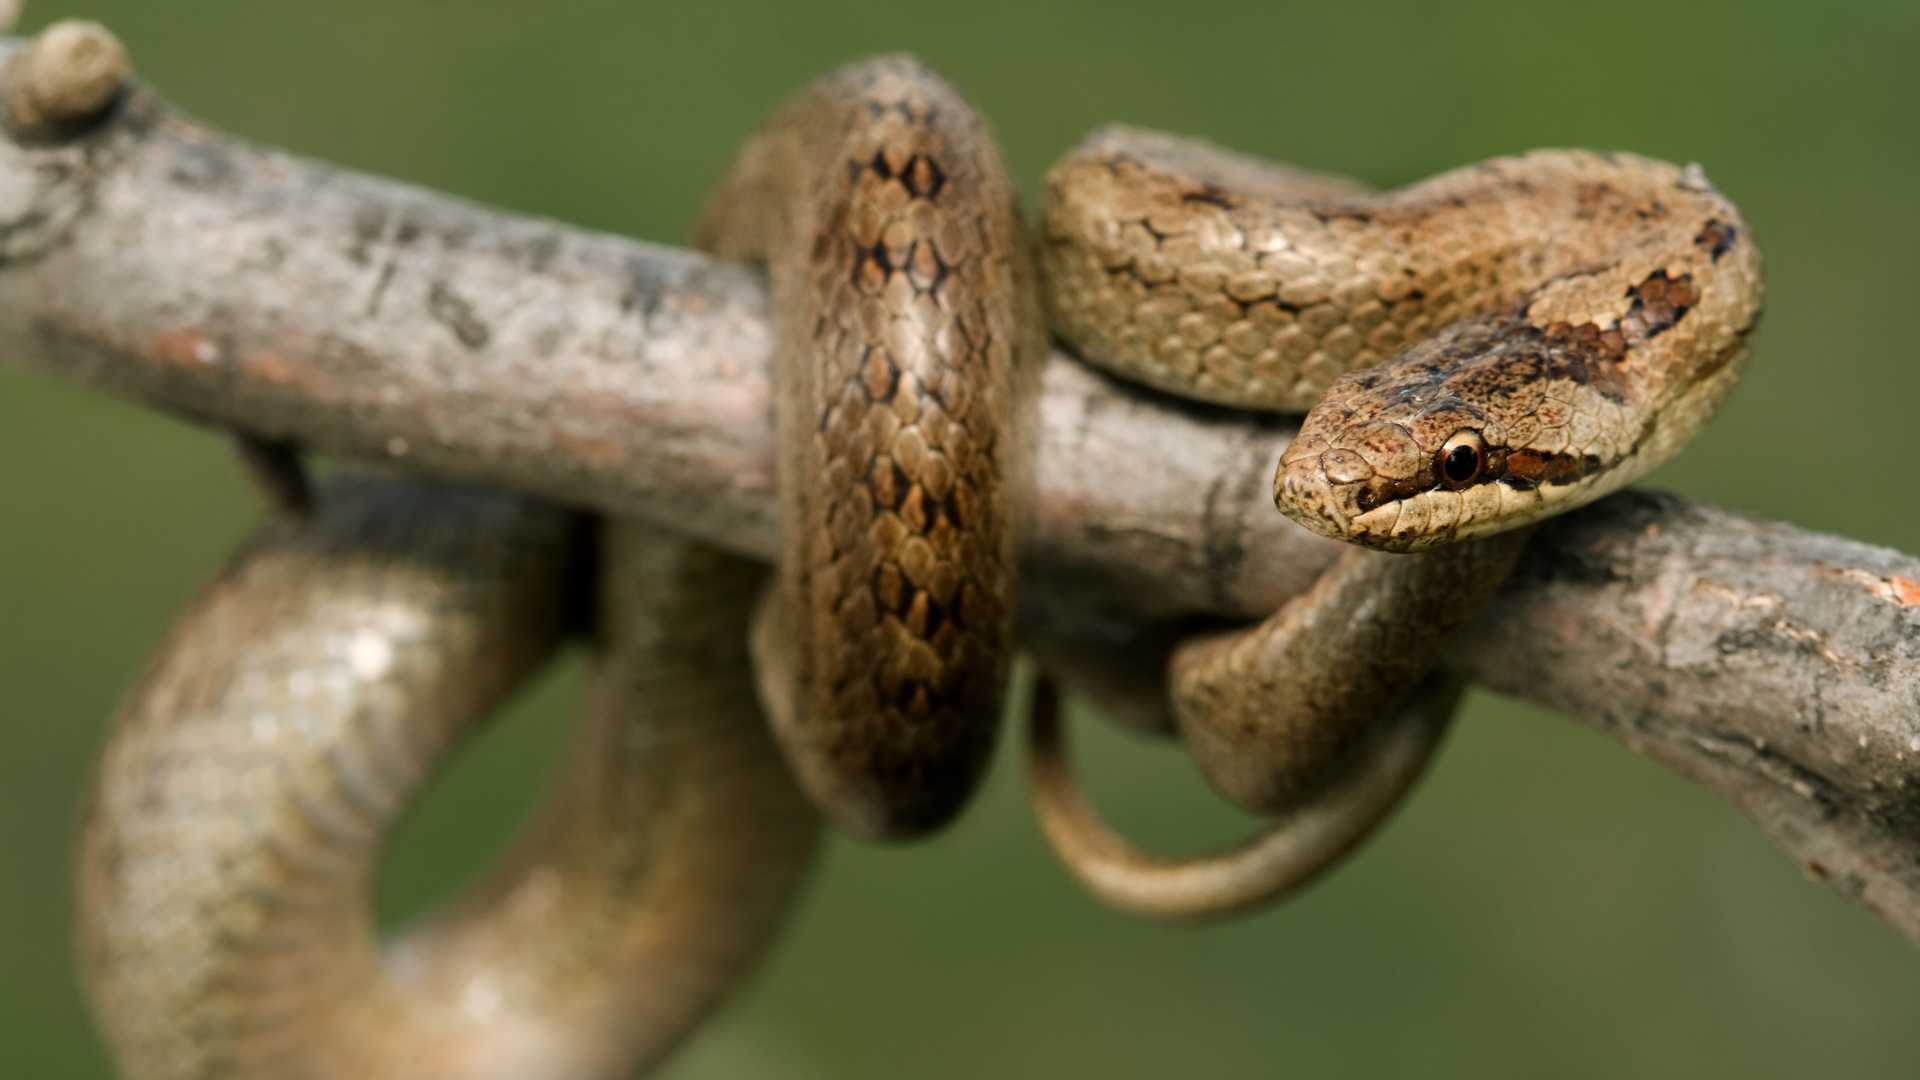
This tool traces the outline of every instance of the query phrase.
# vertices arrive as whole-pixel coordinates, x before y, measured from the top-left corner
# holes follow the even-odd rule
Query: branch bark
[[[774,550],[767,297],[757,274],[681,251],[513,215],[239,143],[188,120],[135,86],[100,127],[60,143],[0,140],[0,349],[12,360],[201,422],[344,457],[388,461],[651,521],[763,559]],[[1651,492],[1628,492],[1546,525],[1499,601],[1451,651],[1450,663],[1485,686],[1567,711],[1731,799],[1812,874],[1857,897],[1911,939],[1920,937],[1920,559]],[[1335,552],[1272,511],[1269,473],[1290,432],[1286,423],[1173,401],[1108,379],[1057,353],[1044,371],[1035,496],[1023,538],[1023,631],[1030,644],[1152,720],[1157,671],[1150,661],[1195,620],[1259,616],[1305,585]]]

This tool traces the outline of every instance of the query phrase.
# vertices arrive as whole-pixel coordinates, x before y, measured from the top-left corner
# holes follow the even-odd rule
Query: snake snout
[[[1319,452],[1297,440],[1283,454],[1274,479],[1274,497],[1277,507],[1292,520],[1315,533],[1339,540],[1353,540],[1352,520],[1360,511],[1357,501],[1358,485],[1351,483],[1336,483],[1329,472],[1328,455],[1337,457],[1344,452],[1336,450]]]

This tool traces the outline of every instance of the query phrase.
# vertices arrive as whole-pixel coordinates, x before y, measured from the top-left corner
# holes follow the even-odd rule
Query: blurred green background
[[[1749,379],[1715,427],[1657,482],[1734,507],[1917,552],[1920,526],[1911,477],[1920,371],[1913,333],[1920,168],[1920,5],[1726,2],[1514,6],[1487,2],[898,4],[339,1],[302,4],[31,3],[26,27],[81,13],[116,27],[145,77],[211,124],[296,151],[518,209],[652,239],[677,241],[733,146],[784,94],[835,64],[872,51],[914,49],[948,73],[992,119],[1029,192],[1049,161],[1093,124],[1127,119],[1390,184],[1500,152],[1573,143],[1698,162],[1747,212],[1768,259],[1771,303]],[[834,842],[792,931],[753,984],[665,1070],[675,1077],[1267,1076],[1913,1076],[1920,1071],[1920,956],[1856,906],[1805,880],[1728,807],[1564,718],[1478,695],[1434,775],[1380,841],[1310,894],[1264,915],[1206,929],[1143,926],[1095,908],[1051,864],[1029,821],[1010,741],[981,803],[941,839],[904,850]],[[114,700],[180,604],[259,514],[220,439],[128,405],[0,366],[0,676],[8,736],[0,766],[0,1074],[90,1078],[106,1071],[69,968],[66,858],[76,803]],[[413,911],[481,862],[531,800],[577,695],[577,660],[546,679],[409,822],[383,873],[383,909]],[[1127,830],[1167,847],[1216,845],[1244,829],[1172,751],[1089,729],[1083,754],[1096,794]]]

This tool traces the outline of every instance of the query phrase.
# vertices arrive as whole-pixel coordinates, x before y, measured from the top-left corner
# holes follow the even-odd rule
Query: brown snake
[[[772,933],[812,849],[813,818],[776,761],[743,686],[751,574],[717,555],[609,525],[599,597],[594,708],[549,813],[490,883],[379,952],[365,898],[381,831],[473,717],[546,653],[561,630],[565,528],[522,504],[383,487],[327,496],[306,524],[271,528],[195,603],[123,709],[103,764],[80,860],[84,959],[102,1021],[129,1076],[614,1076],[659,1055],[738,975]],[[1434,676],[1438,642],[1464,625],[1509,570],[1529,522],[1616,490],[1668,457],[1704,422],[1735,379],[1760,300],[1758,255],[1737,212],[1694,171],[1623,155],[1554,152],[1497,160],[1384,195],[1159,135],[1101,133],[1053,171],[1039,252],[1053,327],[1091,361],[1165,391],[1245,407],[1311,411],[1275,477],[1279,506],[1310,529],[1404,555],[1356,549],[1262,625],[1181,644],[1168,672],[1181,737],[1214,784],[1244,806],[1285,816],[1267,835],[1223,856],[1174,862],[1143,855],[1105,829],[1071,787],[1048,685],[1034,721],[1035,798],[1048,836],[1076,874],[1105,900],[1144,914],[1185,917],[1250,906],[1304,881],[1354,845],[1392,808],[1432,753],[1458,689]],[[867,837],[908,837],[948,821],[973,790],[990,749],[1007,665],[1027,389],[1043,332],[1012,189],[980,122],[944,83],[911,60],[888,58],[848,68],[804,91],[749,143],[703,219],[699,240],[720,254],[768,262],[780,331],[780,568],[750,635],[761,701],[800,787],[841,825]]]
[[[660,1058],[737,980],[773,937],[805,873],[817,826],[769,741],[749,686],[711,673],[744,665],[748,615],[762,574],[755,566],[626,524],[606,528],[588,713],[547,806],[491,875],[454,905],[376,948],[369,895],[379,843],[398,812],[481,716],[551,655],[567,628],[580,531],[568,515],[504,497],[390,483],[331,490],[309,521],[271,525],[242,550],[181,618],[121,710],[87,812],[78,870],[82,970],[120,1067],[128,1077],[613,1077]]]
[[[1083,356],[1130,378],[1225,405],[1308,411],[1274,478],[1278,508],[1310,530],[1362,545],[1257,628],[1196,639],[1176,649],[1168,672],[1174,716],[1186,746],[1217,789],[1253,811],[1302,815],[1221,857],[1171,862],[1136,851],[1103,827],[1070,785],[1050,700],[1044,694],[1034,727],[1036,805],[1048,837],[1078,877],[1106,901],[1141,914],[1174,917],[1216,914],[1269,900],[1310,878],[1369,832],[1395,804],[1436,743],[1451,693],[1427,689],[1442,641],[1465,625],[1512,567],[1530,523],[1619,489],[1667,459],[1703,425],[1736,382],[1761,302],[1760,258],[1737,211],[1698,171],[1624,154],[1548,150],[1467,167],[1394,192],[1372,193],[1352,181],[1268,165],[1194,141],[1120,129],[1098,133],[1051,171],[1042,260],[1052,322]]]
[[[698,245],[727,256],[769,264],[778,347],[775,421],[781,542],[777,583],[755,632],[755,665],[774,727],[809,793],[842,826],[869,837],[909,837],[946,823],[975,788],[993,744],[1011,652],[1016,487],[1020,480],[1023,402],[1045,348],[1013,188],[983,123],[949,86],[918,63],[902,57],[855,65],[804,90],[746,144],[696,230]]]

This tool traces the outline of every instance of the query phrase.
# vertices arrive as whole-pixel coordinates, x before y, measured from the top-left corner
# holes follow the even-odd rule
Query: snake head
[[[1291,519],[1322,535],[1383,550],[1410,552],[1521,526],[1613,490],[1644,471],[1654,455],[1640,452],[1649,423],[1616,357],[1577,341],[1558,341],[1515,317],[1470,319],[1386,363],[1339,377],[1304,421],[1282,458],[1275,480],[1275,502]]]

